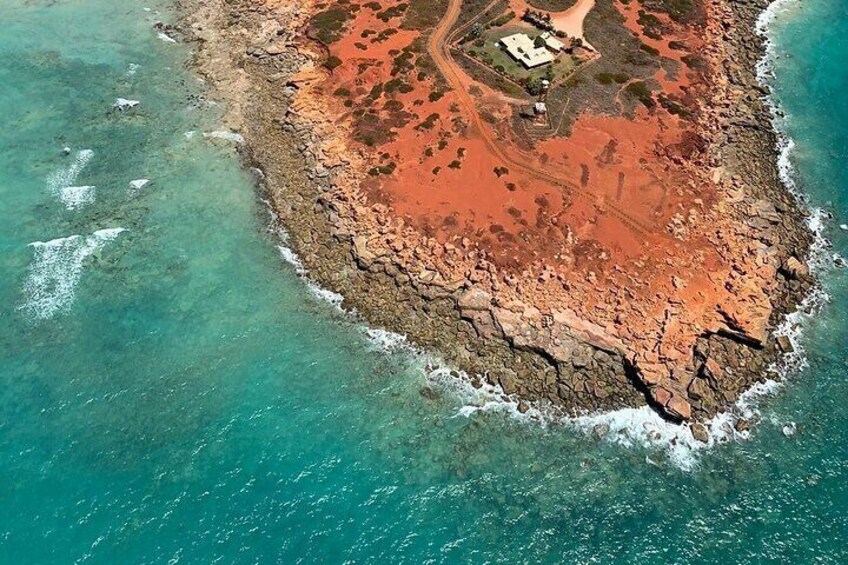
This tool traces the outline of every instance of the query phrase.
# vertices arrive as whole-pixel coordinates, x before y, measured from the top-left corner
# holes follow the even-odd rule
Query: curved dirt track
[[[468,92],[466,83],[463,79],[464,74],[450,54],[449,35],[459,16],[463,0],[450,0],[447,11],[428,39],[428,52],[451,88],[455,93],[471,121],[471,127],[475,129],[489,151],[515,170],[520,171],[532,177],[555,185],[574,195],[588,200],[605,213],[609,213],[639,235],[645,236],[649,234],[657,235],[656,231],[643,222],[620,209],[597,194],[582,189],[569,181],[551,174],[533,165],[529,157],[520,158],[512,156],[504,150],[502,142],[495,138],[476,110],[476,103]]]

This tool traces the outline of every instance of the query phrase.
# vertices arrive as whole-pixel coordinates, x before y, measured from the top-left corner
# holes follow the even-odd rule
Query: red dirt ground
[[[399,127],[385,124],[393,133],[387,141],[372,147],[352,140],[350,145],[370,167],[390,167],[385,172],[367,176],[360,186],[369,202],[387,205],[389,213],[415,229],[421,239],[474,247],[501,269],[504,281],[545,268],[556,272],[560,286],[527,278],[515,293],[541,309],[565,308],[606,331],[611,340],[641,353],[649,382],[665,379],[655,364],[678,367],[689,364],[694,337],[722,325],[718,307],[755,328],[762,326],[768,303],[761,288],[741,294],[726,284],[735,267],[716,238],[718,191],[699,164],[689,162],[686,149],[695,125],[669,113],[659,103],[650,109],[639,106],[634,118],[584,113],[577,118],[570,136],[540,140],[531,151],[522,148],[511,129],[513,108],[499,95],[452,66],[444,77],[453,88],[438,99],[429,96],[445,87],[432,73],[420,81],[416,69],[407,74],[392,75],[393,59],[420,36],[418,31],[400,30],[401,16],[384,23],[364,5],[347,25],[344,37],[329,47],[329,54],[342,60],[339,67],[304,90],[302,100],[322,100],[321,109],[340,131],[356,137],[357,113],[371,112],[385,120],[391,115],[385,103],[402,104],[409,121]],[[674,31],[660,40],[647,39],[637,21],[639,4],[617,5],[632,33],[681,67],[674,77],[662,69],[655,76],[665,94],[681,98],[703,87],[703,80],[680,60],[687,53],[669,48],[670,40],[681,41],[695,53],[703,43],[696,33],[655,14]],[[400,76],[412,90],[384,92],[373,101],[367,98],[373,86]],[[379,33],[391,29],[399,30],[379,44],[361,36],[367,29]],[[431,53],[441,68],[450,63],[443,51],[434,52],[431,37]],[[399,0],[381,0],[382,10],[403,3]],[[434,38],[447,31],[444,19]],[[432,115],[429,129],[420,127]],[[751,258],[750,273],[759,270]],[[451,0],[451,10],[458,10],[457,0]],[[750,285],[750,279],[740,279],[739,285]],[[338,96],[340,87],[351,95]],[[421,40],[415,57],[422,56]]]

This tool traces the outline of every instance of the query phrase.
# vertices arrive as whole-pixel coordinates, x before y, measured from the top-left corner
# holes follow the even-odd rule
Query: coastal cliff
[[[419,214],[407,192],[423,175],[403,168],[405,162],[425,163],[428,155],[393,160],[391,151],[372,150],[373,138],[357,140],[359,122],[342,116],[343,81],[367,80],[368,68],[349,69],[310,33],[317,7],[310,1],[181,0],[182,34],[196,43],[196,67],[228,105],[227,125],[245,137],[244,157],[257,174],[311,279],[338,293],[370,323],[407,335],[415,344],[436,350],[449,362],[473,375],[472,385],[488,379],[512,398],[549,404],[569,412],[651,404],[670,419],[700,421],[730,407],[742,392],[767,377],[768,367],[792,347],[772,331],[814,285],[805,263],[811,240],[800,206],[780,181],[775,156],[777,142],[755,68],[763,55],[762,39],[755,34],[755,21],[767,4],[766,0],[704,2],[703,19],[681,26],[664,16],[650,19],[630,8],[599,0],[584,22],[587,47],[579,47],[574,75],[557,87],[579,96],[582,72],[603,84],[613,57],[605,40],[612,14],[634,35],[636,18],[658,23],[680,43],[697,41],[706,71],[686,83],[676,59],[692,60],[666,51],[663,41],[641,36],[643,52],[657,55],[663,66],[626,80],[691,95],[674,98],[631,88],[632,104],[616,92],[610,107],[566,107],[561,114],[569,126],[530,140],[515,136],[517,115],[501,93],[491,93],[439,55],[463,24],[463,12],[449,13],[456,2],[434,2],[429,48],[413,52],[430,75],[422,80],[434,94],[426,104],[444,105],[417,124],[413,138],[399,140],[402,147],[431,135],[427,126],[455,114],[453,135],[441,137],[446,146],[459,139],[452,168],[494,169],[494,178],[482,183],[487,192],[505,175],[504,196],[515,201],[502,220],[491,220],[480,230],[482,199],[451,201],[452,211],[433,225],[436,207]],[[593,164],[569,167],[577,177],[558,176],[551,154],[576,155],[574,146],[607,129],[613,132]],[[650,180],[632,193],[655,200],[648,205],[621,196],[624,175],[635,177],[652,167]],[[619,142],[633,124],[642,124],[657,140],[644,148],[634,141],[631,153]],[[526,193],[536,216],[528,222],[521,198]],[[484,108],[483,119],[468,115],[467,102]],[[484,93],[464,102],[461,92]],[[404,30],[414,43],[418,31]],[[525,165],[538,157],[544,166]]]

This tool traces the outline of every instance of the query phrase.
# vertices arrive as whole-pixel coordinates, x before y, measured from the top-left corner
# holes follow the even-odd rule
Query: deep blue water
[[[831,301],[815,319],[805,322],[808,366],[761,407],[763,420],[751,437],[692,453],[685,445],[669,450],[647,436],[654,423],[639,412],[606,417],[615,426],[631,418],[632,432],[600,440],[582,430],[595,422],[542,425],[524,420],[449,380],[425,374],[423,357],[399,346],[385,352],[359,323],[316,297],[280,255],[248,175],[241,171],[231,143],[202,136],[220,129],[220,109],[201,100],[202,86],[186,69],[187,48],[159,40],[150,23],[171,18],[165,2],[94,0],[0,0],[0,273],[0,563],[384,563],[501,562],[638,563],[843,563],[848,561],[848,392],[846,353],[848,289],[842,270],[821,274]],[[771,28],[776,44],[776,96],[789,117],[782,126],[797,143],[792,156],[798,188],[837,217],[825,230],[835,253],[846,253],[848,234],[836,226],[848,222],[848,10],[845,0],[807,0],[782,12]],[[126,113],[111,110],[118,97],[141,102]],[[129,183],[142,178],[152,181],[137,189]],[[419,393],[431,385],[440,398]]]

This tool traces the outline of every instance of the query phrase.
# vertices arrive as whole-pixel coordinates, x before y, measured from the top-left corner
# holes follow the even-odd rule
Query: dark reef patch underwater
[[[818,317],[804,322],[807,363],[760,408],[760,422],[749,437],[696,452],[684,446],[660,448],[664,433],[636,413],[605,418],[613,426],[628,422],[635,430],[613,442],[579,430],[581,423],[527,423],[503,406],[424,372],[425,360],[387,336],[367,330],[314,295],[279,254],[248,174],[241,170],[230,139],[202,135],[219,130],[220,109],[204,100],[202,86],[186,68],[188,49],[160,38],[151,23],[172,18],[167,3],[102,0],[39,2],[0,0],[0,113],[4,118],[0,141],[0,464],[5,474],[0,486],[0,563],[436,562],[845,563],[848,559],[848,329],[846,272],[830,268],[821,274],[829,302]],[[848,214],[848,16],[844,0],[784,1],[771,25],[775,98],[787,115],[778,124],[794,144],[788,157],[798,189],[836,218],[826,223],[827,254],[846,254]]]

